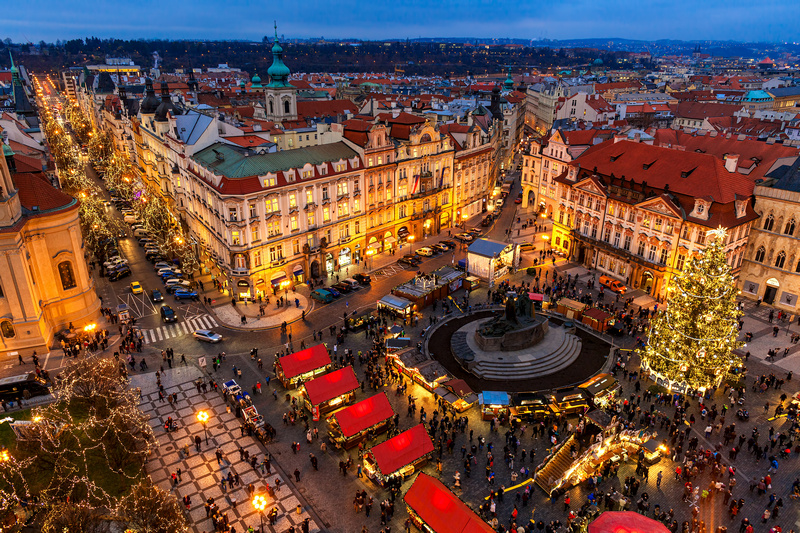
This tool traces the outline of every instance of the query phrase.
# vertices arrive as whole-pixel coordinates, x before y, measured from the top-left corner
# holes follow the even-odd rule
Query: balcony
[[[232,269],[231,270],[231,274],[235,276],[249,276],[249,269],[247,268],[234,268]]]

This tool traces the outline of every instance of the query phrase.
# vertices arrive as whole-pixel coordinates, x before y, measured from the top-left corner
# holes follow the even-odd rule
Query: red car
[[[521,204],[523,199],[523,198],[522,194],[519,194],[515,200],[515,204]]]

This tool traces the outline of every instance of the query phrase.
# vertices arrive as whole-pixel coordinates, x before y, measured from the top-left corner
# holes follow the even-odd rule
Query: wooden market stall
[[[563,414],[568,415],[585,413],[590,408],[589,399],[589,395],[582,389],[576,388],[557,391],[554,395],[554,400],[553,404],[557,414]]]
[[[287,389],[297,387],[301,382],[315,377],[328,371],[331,365],[330,357],[324,344],[317,345],[282,357],[276,362],[276,376]]]
[[[330,439],[334,446],[346,449],[354,448],[362,441],[367,439],[370,435],[374,436],[386,430],[395,414],[385,393],[381,392],[335,413],[328,418],[329,432]]]
[[[392,353],[387,352],[386,361],[393,366],[404,375],[410,378],[430,392],[434,392],[437,387],[442,383],[452,379],[446,370],[439,362],[429,358],[426,354],[422,353],[414,348],[406,348]]]
[[[303,384],[304,405],[311,413],[314,421],[318,421],[321,416],[351,403],[355,397],[355,393],[360,385],[352,366],[348,366],[315,378]]]
[[[451,379],[444,382],[438,387],[434,389],[434,393],[448,403],[452,408],[458,412],[465,412],[477,402],[478,397],[464,380],[458,379]]]
[[[569,319],[573,319],[577,321],[580,321],[584,310],[586,309],[587,305],[578,301],[566,298],[563,298],[557,301],[557,311],[565,316]]]
[[[510,405],[510,398],[508,393],[503,391],[484,391],[478,395],[478,401],[481,407],[481,411],[483,420],[490,420],[496,417],[502,420],[508,418]]]
[[[409,281],[392,289],[391,294],[413,303],[414,310],[418,311],[430,305],[435,301],[444,299],[450,294],[462,288],[463,280],[467,277],[465,273],[448,266],[444,266],[429,274],[418,275]]]
[[[414,311],[414,304],[409,300],[393,294],[386,294],[377,301],[377,309],[379,313],[388,313],[405,319],[411,316]]]
[[[421,472],[403,497],[410,517],[417,528],[426,533],[494,533],[493,529],[485,522],[460,499],[438,480]]]
[[[618,382],[611,374],[605,373],[600,373],[579,386],[580,389],[584,390],[588,393],[596,407],[603,408],[607,407],[614,398],[621,388]]]
[[[526,392],[512,393],[510,412],[510,416],[524,420],[540,420],[554,413],[553,397],[540,393]]]
[[[609,327],[614,315],[597,308],[588,308],[583,311],[582,316],[582,322],[588,325],[600,333],[605,333]]]
[[[395,476],[407,477],[413,474],[417,466],[424,464],[430,457],[434,450],[434,445],[424,425],[420,424],[375,446],[365,454],[363,464],[367,477],[382,485]]]

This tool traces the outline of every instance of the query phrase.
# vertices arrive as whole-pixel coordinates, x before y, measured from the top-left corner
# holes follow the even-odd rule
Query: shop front
[[[386,361],[400,372],[430,392],[433,392],[443,384],[452,378],[444,367],[437,361],[429,359],[415,348],[408,347],[392,353],[387,353]]]
[[[236,292],[239,299],[242,300],[251,298],[251,289],[250,282],[246,279],[238,279],[236,282]]]
[[[385,251],[387,251],[394,247],[397,241],[397,240],[393,235],[391,231],[386,231],[383,238],[383,247]]]
[[[377,435],[387,430],[395,414],[385,393],[381,392],[335,413],[328,418],[329,437],[333,445],[338,448],[350,449],[356,446],[361,442]]]
[[[400,476],[406,478],[410,476],[429,459],[434,451],[434,445],[424,425],[420,424],[375,446],[365,454],[363,461],[364,469],[368,478],[383,486],[393,478]]]
[[[305,282],[305,275],[303,263],[298,263],[291,267],[292,277],[295,284],[297,284]]]
[[[397,231],[397,242],[401,245],[406,243],[409,236],[410,232],[407,226],[401,226]]]
[[[464,412],[471,408],[477,401],[478,397],[472,390],[464,380],[458,379],[450,379],[434,390],[434,393],[446,402],[457,412]]]
[[[440,229],[446,229],[450,227],[451,220],[451,216],[449,211],[445,211],[440,214],[439,219]]]
[[[496,417],[502,422],[504,419],[508,419],[510,404],[509,393],[502,391],[484,391],[478,395],[478,401],[480,405],[483,420],[490,420]]]
[[[287,276],[285,272],[281,270],[273,273],[270,279],[270,287],[274,295],[281,291],[287,289],[291,286],[291,280]]]
[[[314,421],[318,421],[321,416],[349,404],[355,397],[356,391],[360,386],[352,366],[348,366],[338,370],[322,375],[303,384],[304,405],[311,414]]]
[[[440,481],[424,473],[420,473],[403,497],[409,516],[416,527],[425,533],[495,533],[490,525],[485,522],[457,496]]]
[[[407,299],[389,294],[382,297],[377,303],[377,308],[379,312],[388,313],[405,319],[413,314],[413,303]]]
[[[353,255],[350,247],[344,247],[339,250],[338,257],[338,268],[343,268],[348,266],[353,263]]]
[[[313,378],[328,371],[331,365],[330,357],[323,343],[282,357],[276,362],[276,376],[286,389],[296,388],[303,382]]]
[[[329,253],[326,253],[324,258],[325,262],[325,270],[329,275],[335,272],[338,267],[338,263],[334,258],[333,254]]]

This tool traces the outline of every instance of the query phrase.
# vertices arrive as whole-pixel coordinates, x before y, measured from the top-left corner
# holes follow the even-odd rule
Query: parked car
[[[151,293],[151,300],[154,302],[161,302],[165,299],[164,298],[162,294],[159,290],[155,289],[153,289]]]
[[[415,261],[407,257],[403,257],[398,260],[398,263],[413,267],[416,267],[418,263]]]
[[[493,220],[491,216],[488,216],[484,218],[481,223],[481,226],[486,227],[487,227],[491,224]]]
[[[346,278],[341,282],[347,284],[351,289],[352,290],[356,290],[360,288],[361,288],[361,286],[355,279],[351,278]]]
[[[466,230],[466,234],[467,232],[475,237],[477,237],[483,234],[483,230],[479,228],[470,228]]]
[[[156,272],[164,268],[170,268],[173,266],[166,262],[161,261],[163,262],[158,262],[154,265],[154,269]]]
[[[515,200],[515,204],[521,204],[523,200],[523,196],[520,192]]]
[[[144,247],[148,245],[152,245],[156,243],[150,238],[147,237],[143,237],[138,239],[138,243],[140,247]]]
[[[421,256],[429,257],[434,255],[434,251],[432,248],[425,246],[427,247],[422,247],[417,250],[416,253]]]
[[[358,273],[357,273],[353,275],[353,277],[357,282],[363,285],[367,285],[371,284],[371,278],[369,275]]]
[[[221,342],[223,339],[221,335],[213,332],[209,330],[204,330],[200,329],[193,332],[193,337],[198,340],[206,342],[215,343]]]
[[[199,296],[197,292],[190,289],[183,288],[179,288],[174,291],[174,296],[176,300],[188,299],[199,300]]]
[[[340,282],[333,285],[334,288],[341,293],[347,293],[351,292],[352,288],[347,284],[342,282]]]
[[[161,275],[165,273],[175,273],[175,271],[172,267],[168,266],[167,267],[163,267],[157,270],[157,275]]]
[[[407,254],[402,258],[412,261],[415,266],[420,264],[422,261],[420,257],[417,255]]]
[[[468,233],[460,233],[456,235],[455,234],[455,238],[462,242],[466,243],[470,242],[474,240],[474,236],[472,234]]]
[[[177,315],[173,309],[168,305],[163,305],[160,310],[161,318],[163,322],[177,322]]]
[[[430,246],[432,248],[439,251],[440,252],[446,252],[450,249],[447,245],[440,243],[436,243]]]
[[[164,261],[166,258],[159,253],[154,254],[146,255],[146,258],[150,261],[154,263]]]
[[[454,241],[450,240],[443,240],[439,242],[449,247],[450,249],[454,249],[458,246],[457,245]]]
[[[141,285],[138,281],[135,281],[130,283],[131,292],[134,294],[138,294],[143,293],[143,289]]]
[[[324,289],[316,289],[311,292],[311,298],[317,301],[324,303],[328,303],[332,302],[334,298],[332,294],[328,290]]]
[[[624,295],[628,288],[620,281],[607,276],[600,276],[599,283],[601,286],[605,287],[614,292]]]
[[[498,198],[495,203],[496,207],[501,209],[504,204],[504,199],[502,198]]]
[[[121,268],[116,269],[111,272],[109,272],[108,277],[109,281],[116,281],[125,277],[132,275],[130,268],[126,265]]]
[[[335,298],[339,298],[341,295],[341,293],[334,288],[332,287],[325,287],[324,289],[329,292],[330,292],[333,297]]]
[[[533,243],[527,242],[520,243],[520,252],[526,252],[533,251],[537,248],[533,245]]]

